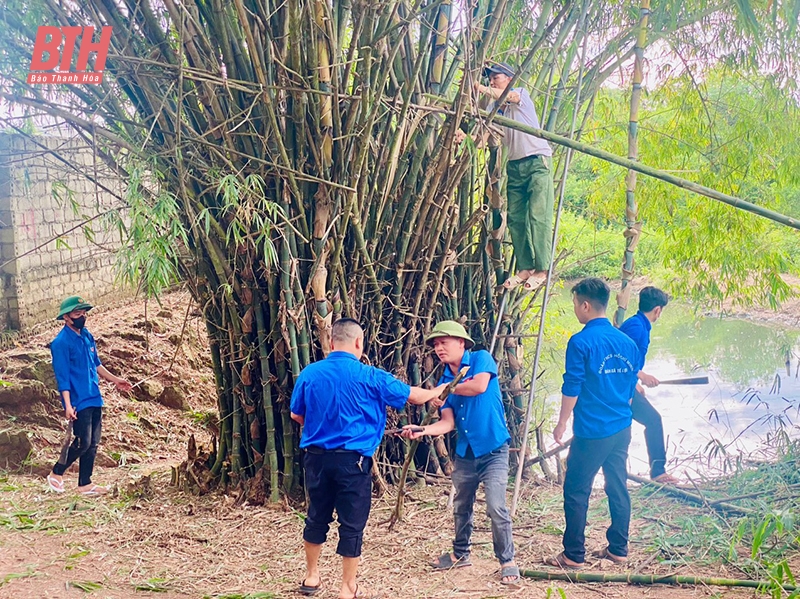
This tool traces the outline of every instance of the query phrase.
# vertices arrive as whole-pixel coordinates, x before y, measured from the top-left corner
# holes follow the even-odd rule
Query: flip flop
[[[553,557],[543,559],[544,564],[565,570],[578,570],[585,566],[585,562],[577,565],[572,565],[566,562],[566,558],[563,552]]]
[[[301,583],[299,588],[299,592],[306,596],[312,596],[321,590],[321,579],[319,584],[315,586],[307,585],[305,578]]]
[[[521,579],[519,567],[516,565],[507,565],[501,567],[500,580],[501,584],[510,585],[515,585],[520,582]],[[512,578],[512,580],[503,580],[506,578]]]
[[[48,488],[52,491],[58,493],[64,493],[65,491],[63,480],[61,481],[55,478],[48,474],[46,478],[48,484]]]
[[[381,599],[382,595],[379,593],[370,593],[372,592],[362,593],[359,585],[357,583],[355,592],[352,599]]]
[[[512,290],[522,285],[527,281],[523,278],[516,274],[508,278],[502,285],[503,289]]]
[[[104,495],[108,493],[108,489],[104,487],[97,485],[93,485],[90,489],[83,491],[79,491],[80,495],[85,496],[99,496]]]
[[[469,556],[463,556],[453,561],[451,554],[447,553],[442,555],[434,562],[429,565],[436,570],[449,570],[453,568],[458,568],[472,566]]]
[[[627,562],[627,556],[620,556],[613,554],[609,551],[608,547],[603,548],[603,549],[592,552],[592,556],[599,559],[607,559],[615,563],[619,564],[623,564]]]

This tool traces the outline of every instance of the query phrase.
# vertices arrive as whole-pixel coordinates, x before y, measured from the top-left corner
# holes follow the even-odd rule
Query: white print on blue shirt
[[[633,371],[633,366],[626,356],[617,353],[607,355],[602,361],[598,369],[598,374],[606,374],[627,373]],[[627,366],[627,368],[623,367],[611,368],[605,369],[606,362],[612,359],[618,359],[623,361]]]

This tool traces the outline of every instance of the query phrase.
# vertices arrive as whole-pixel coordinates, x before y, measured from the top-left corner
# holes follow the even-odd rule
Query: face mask
[[[72,326],[79,330],[83,329],[85,325],[86,317],[87,316],[83,316],[76,318],[72,319]]]

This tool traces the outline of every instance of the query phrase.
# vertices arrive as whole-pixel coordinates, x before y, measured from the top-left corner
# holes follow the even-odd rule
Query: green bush
[[[569,254],[559,269],[559,274],[562,278],[571,279],[593,276],[608,278],[619,278],[621,274],[621,266],[625,248],[624,227],[617,225],[598,226],[586,218],[569,211],[564,211],[561,218],[558,251],[566,250]],[[646,271],[659,266],[658,253],[658,239],[651,234],[643,233],[636,251],[636,266],[637,274],[646,274]]]

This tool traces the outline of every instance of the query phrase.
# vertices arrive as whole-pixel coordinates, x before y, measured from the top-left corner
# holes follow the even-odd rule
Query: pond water
[[[647,390],[648,399],[661,413],[667,438],[668,470],[682,476],[713,475],[723,472],[737,456],[758,458],[766,439],[782,431],[793,437],[800,431],[800,332],[740,319],[696,316],[688,306],[672,302],[653,328],[645,371],[662,380],[705,374],[709,376],[709,384],[692,386],[664,385]],[[547,397],[547,413],[556,414],[560,400],[560,376],[563,371],[563,348],[569,335],[580,330],[581,326],[574,317],[569,293],[565,291],[556,295],[549,304],[547,329],[552,337],[542,363],[549,370],[543,378],[542,391]],[[629,464],[630,472],[647,476],[649,470],[642,426],[634,422]],[[627,315],[634,315],[637,305],[633,304]]]

